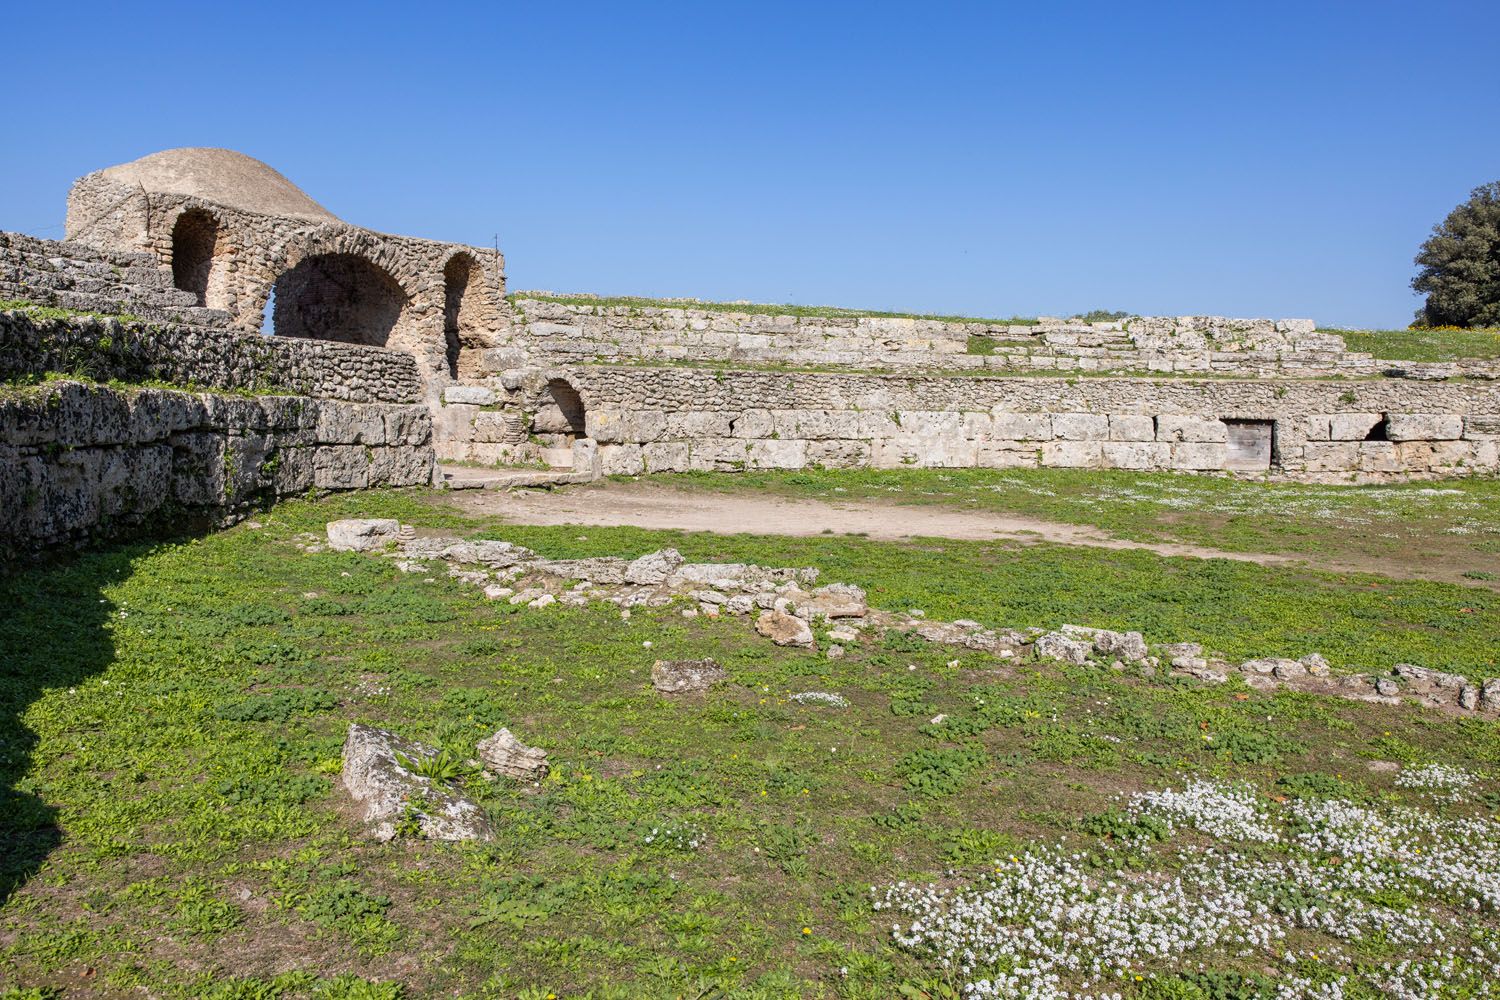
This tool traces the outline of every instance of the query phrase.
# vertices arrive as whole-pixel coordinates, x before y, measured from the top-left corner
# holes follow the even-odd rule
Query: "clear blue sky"
[[[270,162],[344,220],[382,230],[488,245],[498,232],[512,287],[806,303],[1005,316],[1109,308],[1141,312],[1313,317],[1325,325],[1406,325],[1418,301],[1408,289],[1414,251],[1433,225],[1474,186],[1500,178],[1500,9],[1495,2],[1040,3],[326,3],[304,2],[11,4],[5,15],[9,111],[0,166],[0,227],[60,237],[66,187],[79,174],[175,145],[228,146]]]

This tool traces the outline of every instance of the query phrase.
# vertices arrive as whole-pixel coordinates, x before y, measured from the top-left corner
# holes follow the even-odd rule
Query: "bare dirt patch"
[[[470,513],[497,516],[518,524],[620,526],[713,533],[812,536],[827,534],[857,535],[890,542],[925,537],[1071,545],[1109,549],[1141,549],[1165,556],[1233,560],[1267,566],[1311,566],[1325,571],[1371,573],[1398,579],[1428,580],[1499,589],[1500,584],[1465,578],[1462,573],[1473,566],[1471,559],[1444,560],[1437,554],[1417,560],[1410,553],[1307,558],[1293,554],[1231,551],[1189,543],[1139,541],[1119,538],[1097,528],[1028,516],[914,506],[868,500],[823,501],[681,489],[657,484],[608,482],[551,491],[462,491],[443,497],[443,502]]]

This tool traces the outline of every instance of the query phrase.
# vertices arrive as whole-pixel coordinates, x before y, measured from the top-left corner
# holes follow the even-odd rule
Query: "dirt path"
[[[1294,555],[1234,552],[1190,544],[1137,542],[1118,538],[1096,528],[1029,517],[857,501],[814,501],[771,496],[690,491],[654,485],[613,483],[551,492],[474,490],[454,493],[448,502],[466,511],[499,516],[519,524],[623,526],[705,532],[810,536],[831,533],[864,535],[877,540],[900,540],[916,537],[938,537],[965,540],[1002,540],[1026,543],[1047,542],[1112,549],[1140,549],[1166,556],[1227,559],[1271,566],[1304,564],[1309,561]],[[1397,578],[1427,578],[1401,566],[1344,564],[1319,559],[1318,569],[1377,573]]]

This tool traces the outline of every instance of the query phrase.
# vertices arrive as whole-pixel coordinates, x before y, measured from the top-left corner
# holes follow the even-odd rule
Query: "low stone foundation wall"
[[[1051,320],[1028,324],[884,317],[779,315],[707,309],[564,303],[520,296],[515,303],[519,323],[509,330],[506,346],[487,353],[492,371],[521,365],[526,358],[555,363],[693,362],[893,370],[992,373],[1054,371],[1236,375],[1246,377],[1377,377],[1389,374],[1421,378],[1500,378],[1500,365],[1480,362],[1433,364],[1384,362],[1349,350],[1339,336],[1316,330],[1312,320],[1241,319],[1221,317],[1137,317],[1118,322],[1087,323]]]
[[[993,467],[1041,466],[1262,473],[1309,479],[1360,477],[1370,479],[1500,472],[1500,385],[1462,383],[1273,381],[926,377],[587,367],[545,375],[568,378],[582,399],[604,473],[826,467]]]
[[[336,490],[429,484],[433,472],[432,423],[425,405],[362,403],[283,396],[245,398],[152,389],[119,390],[75,382],[60,382],[0,395],[0,555],[14,555],[31,549],[124,532],[151,520],[223,523],[255,503],[316,490]]]
[[[230,391],[273,392],[357,402],[414,403],[423,399],[423,386],[414,357],[403,352],[334,342],[238,333],[203,328],[129,323],[107,318],[42,319],[26,311],[0,312],[0,381],[39,376],[49,372],[75,373],[96,381],[167,382]]]

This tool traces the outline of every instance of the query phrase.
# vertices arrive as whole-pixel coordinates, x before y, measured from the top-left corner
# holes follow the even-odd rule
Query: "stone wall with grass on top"
[[[283,338],[194,327],[141,323],[102,317],[50,317],[46,311],[16,310],[0,313],[0,381],[20,381],[55,374],[74,375],[96,381],[161,382],[235,392],[273,392],[355,402],[412,403],[422,400],[422,381],[414,358],[406,352],[311,339]]]
[[[1069,371],[1370,378],[1393,373],[1391,364],[1348,349],[1340,336],[1316,329],[1312,320],[1239,319],[1222,317],[1134,317],[1120,321],[1091,323],[1057,320],[1004,322],[854,314],[805,314],[737,311],[731,306],[613,304],[516,296],[517,323],[506,332],[507,342],[489,353],[491,368],[500,370],[527,356],[556,363],[705,363],[998,373]],[[1405,376],[1446,377],[1452,368],[1406,363],[1395,367]],[[1460,373],[1475,377],[1497,377],[1500,366],[1471,363]]]
[[[179,527],[225,523],[259,503],[316,490],[425,485],[432,479],[431,417],[425,405],[323,400],[294,396],[241,397],[160,389],[122,389],[78,382],[60,381],[0,393],[0,556],[13,556],[48,546],[127,532],[153,522]]]
[[[1004,467],[1037,466],[1277,474],[1306,479],[1361,477],[1371,479],[1500,471],[1500,387],[1492,383],[1269,381],[1112,378],[1068,379],[996,379],[586,366],[536,377],[566,377],[580,394],[604,473],[809,467]]]

